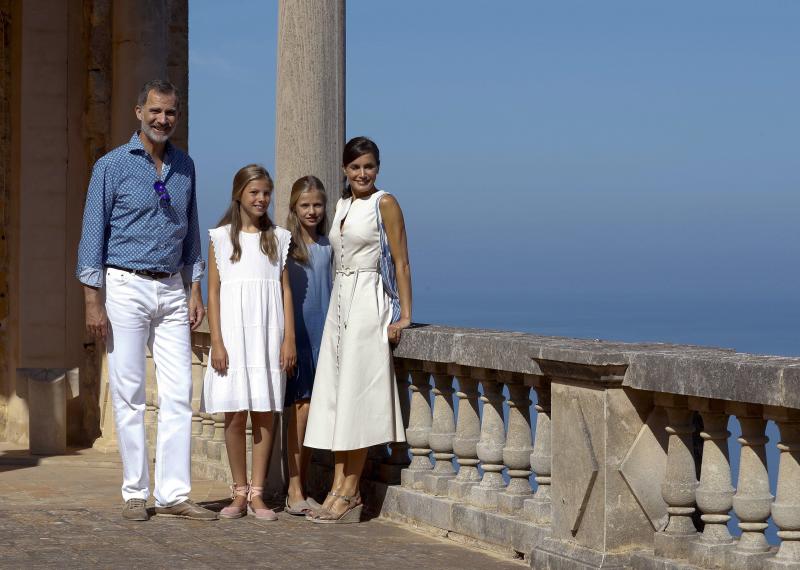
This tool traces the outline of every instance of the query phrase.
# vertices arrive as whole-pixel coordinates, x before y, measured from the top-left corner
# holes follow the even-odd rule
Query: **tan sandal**
[[[314,523],[321,524],[340,524],[357,523],[361,522],[361,516],[363,508],[363,504],[361,501],[360,493],[354,496],[342,495],[332,491],[328,494],[344,501],[349,505],[347,509],[341,513],[336,513],[323,507],[307,516],[307,519]]]

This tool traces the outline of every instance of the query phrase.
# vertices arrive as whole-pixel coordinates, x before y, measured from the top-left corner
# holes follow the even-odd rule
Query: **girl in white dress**
[[[380,161],[378,146],[366,137],[357,137],[347,142],[343,155],[343,169],[349,184],[337,205],[329,236],[333,251],[335,279],[322,339],[304,444],[309,447],[334,450],[335,464],[333,486],[321,508],[313,510],[307,517],[315,523],[359,522],[362,508],[358,485],[369,446],[405,439],[390,344],[399,341],[402,330],[411,324],[411,281],[403,216],[396,198],[375,188]],[[387,257],[391,253],[395,278],[389,272],[384,276],[382,260]]]
[[[294,319],[288,273],[284,269],[290,242],[290,232],[273,224],[267,213],[274,185],[267,171],[261,165],[248,165],[239,170],[234,178],[231,205],[217,228],[209,230],[209,291],[208,314],[211,338],[210,361],[204,380],[202,408],[207,413],[225,413],[225,442],[233,481],[231,505],[221,510],[222,518],[238,518],[250,511],[259,519],[276,520],[278,516],[262,502],[263,485],[273,440],[273,411],[282,411],[286,381],[286,371],[294,367],[296,361]],[[247,484],[245,431],[249,411],[253,437],[251,483]]]

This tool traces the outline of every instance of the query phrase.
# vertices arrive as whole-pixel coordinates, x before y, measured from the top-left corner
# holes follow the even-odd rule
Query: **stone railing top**
[[[394,357],[444,364],[495,370],[537,376],[555,376],[580,380],[602,380],[604,372],[621,380],[623,386],[650,391],[789,408],[800,408],[800,358],[754,355],[721,348],[655,343],[632,343],[544,336],[524,333],[415,324],[413,328],[404,331],[401,342],[394,350]],[[198,332],[208,332],[205,323]],[[205,347],[207,341],[196,343]]]
[[[622,385],[634,388],[683,395],[800,409],[800,358],[753,355],[720,348],[656,343],[630,343],[542,336],[532,334],[428,325],[416,325],[413,329],[405,331],[401,342],[393,352],[396,357],[529,374],[585,377],[580,368],[608,369],[614,373],[623,372]]]

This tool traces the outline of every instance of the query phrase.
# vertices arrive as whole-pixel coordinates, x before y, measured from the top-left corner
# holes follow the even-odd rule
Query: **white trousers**
[[[170,506],[187,500],[190,491],[191,403],[191,345],[187,298],[180,274],[161,280],[155,280],[112,268],[106,268],[106,307],[110,328],[107,345],[109,380],[118,440],[123,466],[122,496],[126,501],[132,498],[148,499],[150,485],[144,421],[145,405],[145,346],[149,347],[155,363],[159,405],[156,453],[154,497],[158,506]]]

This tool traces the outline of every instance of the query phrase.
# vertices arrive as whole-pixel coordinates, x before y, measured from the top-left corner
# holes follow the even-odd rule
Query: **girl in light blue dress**
[[[326,195],[322,182],[314,176],[306,176],[297,180],[292,187],[286,226],[293,235],[287,265],[294,306],[296,335],[297,361],[295,372],[288,379],[284,405],[284,409],[288,415],[288,452],[289,484],[285,510],[291,515],[304,515],[320,505],[305,495],[305,477],[309,463],[311,450],[303,446],[313,384],[324,325],[328,309],[332,286],[331,261],[331,247],[326,235]]]

